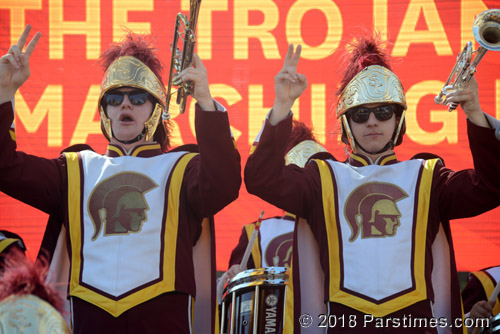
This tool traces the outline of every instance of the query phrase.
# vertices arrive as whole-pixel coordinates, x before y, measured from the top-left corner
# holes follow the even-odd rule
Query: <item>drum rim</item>
[[[225,300],[227,295],[232,294],[232,293],[246,288],[258,286],[264,286],[268,287],[273,286],[284,286],[288,285],[288,279],[290,271],[287,267],[265,267],[261,268],[249,269],[239,273],[232,278],[224,289],[223,300]]]

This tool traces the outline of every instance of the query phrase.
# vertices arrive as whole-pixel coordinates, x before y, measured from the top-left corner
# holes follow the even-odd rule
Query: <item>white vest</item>
[[[136,305],[163,293],[174,290],[175,278],[175,256],[177,232],[179,195],[185,167],[194,154],[183,152],[170,153],[147,158],[125,156],[109,158],[87,150],[79,153],[81,160],[76,153],[66,154],[68,165],[68,193],[69,233],[72,253],[71,264],[70,295],[76,296],[101,307],[116,316]],[[114,222],[115,217],[122,214],[128,217],[135,217],[135,227],[126,230]]]
[[[328,241],[330,276],[329,288],[330,292],[330,300],[376,316],[382,316],[426,298],[425,265],[426,234],[432,173],[436,160],[412,160],[384,166],[374,165],[358,167],[330,161],[316,161],[319,167],[323,191],[323,203]]]

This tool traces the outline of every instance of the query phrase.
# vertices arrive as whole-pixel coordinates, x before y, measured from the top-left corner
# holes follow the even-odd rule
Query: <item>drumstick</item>
[[[496,299],[498,295],[500,292],[500,279],[497,283],[495,288],[491,295],[490,294],[489,302],[496,302]],[[481,328],[477,327],[473,329],[472,334],[477,334],[481,333]],[[494,306],[496,304],[493,304],[493,308]]]
[[[499,280],[494,290],[489,299],[489,302],[495,302],[500,292],[500,280]]]
[[[264,213],[264,209],[261,213],[254,230],[249,241],[243,257],[240,266],[240,270],[242,271],[246,270],[247,263],[252,249],[258,234],[258,233]]]

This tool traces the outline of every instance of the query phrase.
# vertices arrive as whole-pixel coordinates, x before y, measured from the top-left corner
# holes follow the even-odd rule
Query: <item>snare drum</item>
[[[236,275],[229,283],[225,289],[221,311],[220,334],[226,334],[278,333],[283,333],[285,317],[286,287],[288,283],[289,269],[282,267],[271,267],[267,268],[262,268],[246,270]]]

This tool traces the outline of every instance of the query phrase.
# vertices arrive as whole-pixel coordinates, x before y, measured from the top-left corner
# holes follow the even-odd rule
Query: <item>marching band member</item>
[[[100,63],[106,71],[102,83],[98,104],[103,132],[109,143],[106,154],[101,155],[89,150],[65,153],[55,159],[47,159],[17,151],[12,126],[14,116],[12,99],[17,90],[29,77],[29,59],[40,37],[38,32],[24,49],[30,30],[29,25],[18,40],[0,60],[0,191],[61,219],[53,233],[61,233],[67,239],[53,247],[59,255],[52,254],[52,262],[67,257],[68,293],[71,304],[73,333],[192,333],[193,305],[198,294],[192,246],[201,243],[201,236],[209,235],[213,227],[207,219],[237,198],[241,180],[239,155],[230,132],[228,115],[223,107],[211,98],[206,69],[198,56],[194,56],[193,65],[177,75],[182,82],[192,81],[194,87],[192,96],[197,100],[195,122],[199,154],[182,147],[165,153],[169,146],[169,128],[161,120],[167,102],[165,89],[161,77],[162,65],[151,42],[130,32],[122,42],[113,44],[101,56]],[[215,294],[215,272],[202,277]],[[207,329],[215,323],[215,308],[205,308],[211,313]],[[68,245],[67,251],[57,252],[60,247]],[[209,241],[207,254],[213,250]]]
[[[302,170],[285,166],[283,156],[290,133],[292,120],[291,106],[307,87],[306,76],[297,72],[301,48],[290,45],[282,69],[275,77],[275,103],[258,138],[258,146],[248,159],[245,169],[245,182],[248,191],[276,206],[306,219],[319,245],[321,266],[325,275],[325,289],[324,300],[328,308],[328,315],[340,319],[329,331],[350,331],[358,333],[399,333],[404,325],[405,333],[433,333],[451,330],[455,333],[462,332],[463,327],[453,327],[455,319],[462,316],[459,290],[450,231],[450,220],[477,215],[500,205],[500,142],[495,137],[492,125],[497,121],[482,111],[479,104],[477,82],[473,81],[467,89],[447,94],[448,102],[460,103],[467,120],[469,141],[475,168],[452,172],[437,158],[399,161],[393,149],[402,142],[405,131],[405,116],[406,102],[402,84],[390,68],[388,57],[376,39],[361,37],[352,46],[338,94],[337,117],[341,123],[342,139],[351,152],[346,162],[313,159]],[[318,315],[312,315],[313,325],[318,326]]]
[[[246,266],[248,269],[255,268],[278,266],[279,267],[291,267],[292,254],[293,234],[295,222],[295,215],[286,212],[283,216],[271,217],[262,220],[258,234],[256,243],[253,245],[251,255]],[[292,163],[299,167],[304,167],[308,159],[312,156],[321,152],[326,152],[326,149],[317,142],[311,129],[304,123],[300,121],[294,120],[291,136],[286,150],[285,161],[287,165]],[[251,236],[255,228],[256,222],[244,225],[242,230],[238,244],[233,250],[229,262],[229,267],[240,264]],[[254,143],[254,147],[258,145],[258,143]]]
[[[233,250],[229,262],[229,270],[223,274],[218,286],[218,300],[221,301],[223,284],[228,283],[232,278],[243,270],[258,268],[269,268],[270,272],[275,268],[281,273],[281,267],[287,268],[288,278],[285,290],[287,295],[283,300],[286,319],[276,320],[276,328],[269,326],[269,333],[278,328],[284,332],[296,332],[295,319],[299,316],[302,309],[310,310],[314,308],[319,313],[324,313],[324,304],[320,302],[321,289],[312,293],[311,286],[321,285],[323,275],[317,260],[317,245],[309,229],[303,219],[298,219],[292,214],[286,213],[282,216],[271,217],[264,219],[260,219],[256,222],[244,225],[238,244]],[[301,121],[293,120],[293,128],[285,152],[285,164],[297,169],[303,168],[310,158],[333,158],[322,145],[317,142],[311,128]],[[295,248],[299,245],[306,245],[305,250],[301,253],[300,262],[296,254]],[[253,271],[246,277],[241,277],[242,281],[251,280],[254,274],[261,278]],[[298,236],[296,229],[304,231]],[[248,261],[245,262],[246,256],[250,250]],[[254,143],[253,147],[257,147],[259,143]],[[264,294],[254,298],[263,298]],[[312,267],[316,271],[309,271]],[[229,296],[227,306],[231,300]],[[237,280],[233,284],[238,285]]]

